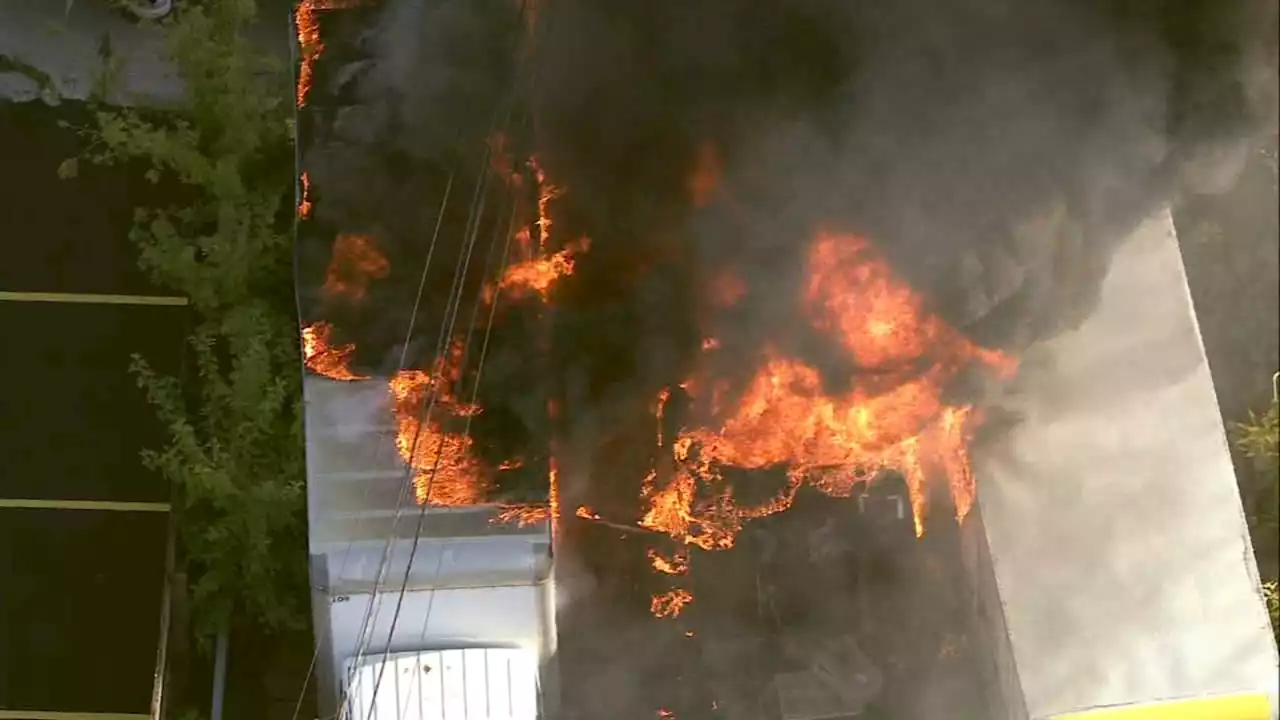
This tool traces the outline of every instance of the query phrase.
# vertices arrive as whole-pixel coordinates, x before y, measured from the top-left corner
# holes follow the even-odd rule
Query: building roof
[[[538,660],[536,654],[517,649],[473,648],[398,653],[386,659],[369,659],[353,669],[350,708],[353,717],[375,720],[535,720],[538,716]]]

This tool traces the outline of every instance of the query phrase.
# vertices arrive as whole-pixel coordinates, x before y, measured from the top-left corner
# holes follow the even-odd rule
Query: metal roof
[[[535,652],[506,648],[481,648],[395,653],[384,662],[378,657],[350,663],[347,670],[350,686],[348,718],[364,720],[535,720],[538,716],[538,661]]]

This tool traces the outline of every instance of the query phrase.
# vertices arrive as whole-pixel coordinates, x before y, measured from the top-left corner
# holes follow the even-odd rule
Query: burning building
[[[392,701],[386,673],[438,680],[434,703],[500,692],[442,671],[448,653],[519,651],[523,709],[486,717],[532,717],[531,691],[546,718],[596,718],[1053,717],[1097,707],[1220,695],[1267,710],[1277,668],[1205,364],[1165,206],[1178,191],[1211,187],[1204,168],[1229,169],[1250,133],[1275,119],[1274,38],[1258,32],[1275,4],[1155,3],[1138,10],[1107,2],[846,3],[822,0],[755,8],[732,2],[608,6],[578,0],[485,2],[306,4],[299,14],[299,282],[306,348],[311,536],[330,695],[356,709]],[[1132,511],[1159,501],[1160,519]]]

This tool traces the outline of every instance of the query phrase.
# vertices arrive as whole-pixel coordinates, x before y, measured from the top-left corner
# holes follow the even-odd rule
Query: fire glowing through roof
[[[967,445],[981,417],[976,407],[948,402],[945,393],[962,374],[978,371],[1007,377],[1017,369],[1012,358],[977,345],[925,309],[922,298],[897,276],[866,237],[824,228],[809,237],[799,305],[810,327],[835,341],[855,374],[846,389],[828,389],[818,368],[774,345],[762,347],[744,386],[714,374],[722,344],[713,335],[703,338],[696,372],[660,390],[654,400],[657,458],[642,482],[635,515],[629,519],[604,518],[584,505],[573,513],[584,521],[666,534],[680,544],[677,552],[648,550],[653,572],[675,580],[691,572],[690,550],[719,551],[731,548],[747,522],[787,510],[804,484],[835,498],[845,498],[886,470],[902,473],[908,488],[918,536],[926,531],[928,483],[946,481],[958,520],[969,513],[976,496]],[[460,397],[466,349],[456,337],[426,368],[401,370],[386,381],[397,429],[396,446],[412,473],[416,500],[420,504],[455,506],[486,504],[497,472],[520,465],[518,459],[490,468],[475,456],[469,421],[484,410]],[[513,233],[513,251],[500,273],[482,288],[484,303],[491,307],[503,297],[549,302],[554,284],[574,272],[576,259],[591,248],[586,236],[567,242],[553,237],[553,207],[566,190],[555,185],[534,157],[524,162],[525,176],[506,152],[503,136],[489,139],[493,172],[515,189],[531,179],[536,185],[536,219]],[[346,232],[336,236],[322,291],[326,303],[362,304],[372,283],[389,275],[391,266],[373,236]],[[310,371],[337,381],[367,380],[350,368],[355,346],[334,343],[334,328],[324,321],[311,324],[302,333],[305,364]],[[709,145],[698,152],[686,186],[691,205],[700,208],[723,198],[721,160]],[[298,80],[298,104],[304,104],[313,61],[322,50],[314,12],[348,0],[302,2],[297,19],[304,64]],[[550,519],[555,533],[559,491],[553,442],[548,504],[501,507],[497,520],[525,524]],[[729,271],[721,271],[707,283],[712,306],[730,309],[751,295],[751,285]],[[650,611],[656,617],[677,617],[694,598],[688,589],[673,587],[652,597]],[[666,408],[678,393],[687,406],[685,426],[664,436]],[[751,483],[764,483],[769,469],[781,469],[786,478],[765,501]],[[310,216],[310,178],[302,175],[299,219]]]
[[[833,497],[850,497],[856,486],[883,470],[896,470],[906,477],[919,536],[925,529],[927,482],[931,477],[945,476],[960,520],[968,513],[975,495],[966,447],[977,417],[974,407],[944,403],[943,390],[963,371],[978,365],[1005,376],[1016,369],[1012,359],[979,347],[934,316],[923,313],[920,298],[896,278],[868,242],[858,236],[818,233],[810,246],[805,302],[813,326],[836,336],[857,366],[868,371],[847,393],[827,394],[818,369],[768,347],[746,389],[732,407],[721,406],[728,389],[718,378],[695,375],[679,385],[702,417],[715,418],[705,424],[681,429],[675,438],[656,439],[665,452],[642,486],[646,510],[639,523],[705,550],[728,549],[745,522],[785,510],[805,482]],[[785,466],[789,480],[777,495],[761,504],[741,504],[723,472],[729,468],[757,470]],[[672,390],[662,389],[654,405],[660,421]],[[719,343],[703,342],[704,353],[716,353]]]
[[[943,392],[963,373],[977,369],[1006,378],[1017,370],[1013,358],[980,347],[924,309],[923,299],[898,277],[866,238],[853,234],[819,230],[809,241],[801,305],[812,328],[837,341],[857,375],[847,391],[828,392],[818,368],[766,345],[747,384],[741,392],[710,372],[715,362],[699,363],[705,370],[658,392],[652,409],[657,423],[658,458],[642,483],[639,525],[705,551],[729,550],[746,522],[787,510],[805,483],[834,498],[851,497],[858,484],[872,481],[883,471],[901,472],[908,486],[917,537],[926,532],[928,482],[945,479],[959,520],[968,514],[976,497],[967,444],[981,416],[972,405],[946,403]],[[784,467],[787,481],[770,499],[753,503],[741,500],[728,470],[757,471]],[[692,205],[701,207],[715,200],[721,172],[716,152],[705,147],[699,153],[687,186]],[[724,271],[709,286],[713,306],[730,308],[747,297],[751,289],[742,278]],[[653,596],[650,611],[656,617],[676,617],[694,597],[688,590],[676,587]],[[692,408],[688,416],[700,420],[665,438],[663,428],[667,406],[675,392],[682,392]],[[668,558],[650,548],[648,555],[654,571],[671,576],[687,574],[690,560],[687,551]],[[700,343],[704,361],[722,346],[713,336]],[[578,507],[578,517],[600,519],[591,508]],[[757,476],[736,473],[736,483],[751,483]]]
[[[517,458],[490,469],[476,458],[468,421],[483,410],[472,402],[463,402],[459,397],[464,370],[465,346],[455,337],[444,354],[427,369],[401,369],[386,382],[397,428],[396,445],[402,459],[411,469],[417,503],[451,507],[487,504],[494,473],[521,466]],[[532,227],[522,227],[514,233],[516,259],[508,263],[501,275],[482,289],[487,304],[496,303],[504,291],[513,299],[535,298],[545,303],[555,282],[574,271],[574,258],[589,247],[589,238],[579,238],[555,252],[548,251],[551,203],[561,192],[549,183],[534,160],[527,163],[538,185],[538,219],[531,225],[540,229],[537,247],[532,246]],[[372,282],[389,276],[390,264],[372,236],[344,232],[336,237],[321,292],[326,303],[362,304]],[[338,382],[371,379],[350,369],[355,345],[333,343],[334,328],[326,321],[317,321],[302,330],[304,364],[312,372]],[[500,508],[496,520],[524,525],[552,518],[549,505],[513,505]],[[553,506],[556,492],[553,462],[550,477]],[[301,179],[304,190],[311,186],[305,173]],[[507,172],[513,182],[521,176]],[[299,218],[306,217],[300,206]],[[493,142],[500,152],[500,141]]]
[[[768,346],[758,358],[758,367],[732,405],[724,404],[730,393],[726,380],[701,372],[660,391],[654,402],[659,459],[643,481],[636,525],[706,551],[730,549],[745,523],[786,510],[805,483],[832,497],[846,497],[885,469],[902,473],[908,486],[918,536],[926,530],[928,482],[945,478],[959,519],[969,513],[975,493],[967,446],[980,417],[975,407],[944,402],[944,391],[961,373],[977,369],[1007,377],[1017,368],[1012,358],[978,346],[923,309],[922,299],[897,277],[868,240],[855,235],[820,231],[810,240],[802,306],[812,327],[836,339],[855,367],[865,371],[847,391],[828,393],[817,368]],[[464,348],[455,341],[432,368],[401,370],[387,382],[397,424],[397,448],[413,473],[416,502],[441,506],[484,504],[495,472],[476,459],[466,421],[483,410],[458,398]],[[534,296],[546,301],[555,281],[573,272],[575,257],[590,247],[585,238],[548,253],[551,201],[562,192],[548,183],[542,170],[533,164],[541,189],[536,247],[529,226],[516,231],[516,254],[525,260],[511,263],[485,290],[486,301],[493,304],[504,289],[514,297]],[[343,233],[335,241],[323,294],[332,300],[358,304],[371,281],[388,275],[389,265],[370,236]],[[306,366],[314,372],[339,381],[367,379],[349,368],[354,346],[331,344],[332,327],[319,321],[303,330]],[[786,468],[786,483],[764,502],[745,502],[726,471]],[[700,421],[664,438],[662,427],[667,402],[682,392]],[[711,288],[717,306],[731,306],[746,298],[751,288],[740,278],[724,274]],[[685,589],[675,588],[654,596],[650,611],[657,617],[676,617],[694,597]],[[688,552],[665,556],[649,551],[654,572],[677,577],[690,571]],[[498,520],[525,524],[549,518],[546,506],[514,506],[501,509]],[[691,186],[701,203],[707,196],[706,169]],[[720,342],[709,336],[700,344],[706,360],[720,350]],[[580,506],[575,514],[590,521],[602,521],[594,511]]]
[[[388,261],[377,248],[372,238],[363,234],[343,233],[335,239],[330,263],[322,293],[330,297],[343,296],[348,301],[357,302],[363,299],[371,280],[385,278],[390,270]]]
[[[300,58],[300,65],[297,78],[295,98],[296,107],[301,108],[305,106],[313,81],[315,64],[323,52],[325,48],[320,36],[318,17],[320,11],[351,8],[364,4],[369,0],[299,0],[294,13],[295,26]]]

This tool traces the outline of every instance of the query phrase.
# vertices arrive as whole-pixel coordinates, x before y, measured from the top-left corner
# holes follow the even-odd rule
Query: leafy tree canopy
[[[306,541],[300,357],[292,274],[292,107],[287,66],[249,43],[247,32],[256,12],[254,0],[210,0],[184,5],[181,13],[165,24],[169,53],[186,85],[182,104],[162,111],[99,107],[94,127],[81,129],[91,141],[83,157],[98,163],[144,162],[151,181],[172,180],[191,191],[179,206],[137,209],[131,236],[140,251],[140,265],[157,284],[188,296],[197,317],[190,341],[193,376],[180,378],[157,373],[145,358],[135,356],[132,371],[169,432],[166,446],[144,451],[144,463],[173,483],[183,556],[191,587],[194,631],[202,638],[229,626],[233,617],[273,630],[305,623]],[[60,169],[60,175],[75,174],[75,158]]]

